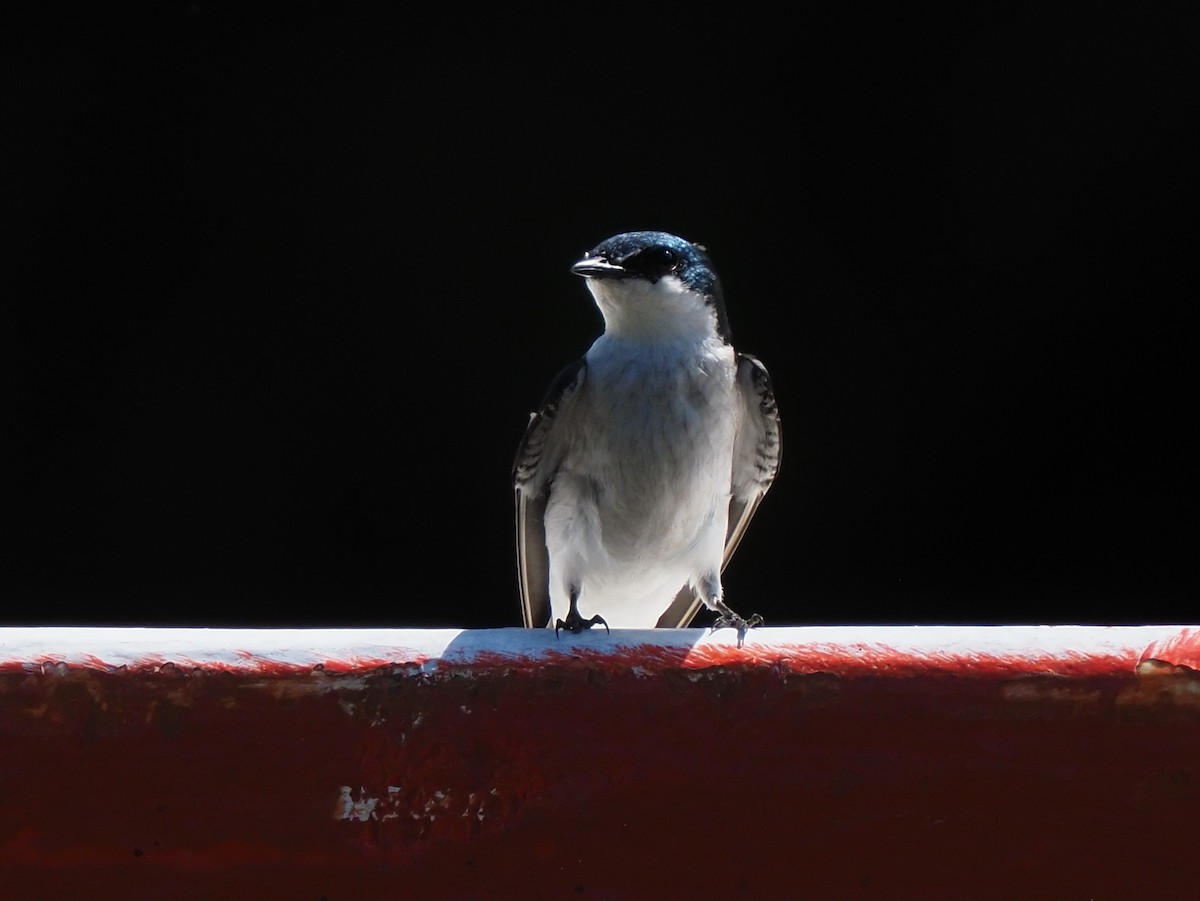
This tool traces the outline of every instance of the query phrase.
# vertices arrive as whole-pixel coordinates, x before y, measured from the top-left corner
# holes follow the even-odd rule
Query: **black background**
[[[5,205],[13,225],[3,315],[6,476],[1,622],[16,624],[499,626],[518,624],[509,466],[527,418],[553,375],[598,335],[601,319],[569,265],[586,249],[615,232],[655,227],[707,244],[724,280],[736,344],[769,366],[784,420],[784,468],[725,577],[728,602],[775,625],[852,622],[1195,622],[1196,470],[1194,108],[1186,102],[1192,31],[1158,10],[1135,19],[1094,9],[1078,19],[972,13],[966,18],[808,6],[793,19],[716,19],[696,5],[661,17],[639,7],[350,14],[338,5],[243,9],[251,4],[165,3],[140,14],[45,3],[11,25],[17,76]]]

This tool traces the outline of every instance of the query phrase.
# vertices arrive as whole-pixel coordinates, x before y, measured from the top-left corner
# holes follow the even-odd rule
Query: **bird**
[[[569,270],[585,280],[605,327],[583,356],[557,374],[521,437],[512,471],[516,511],[517,568],[524,626],[578,632],[599,625],[621,628],[687,627],[703,605],[717,613],[711,629],[736,628],[739,647],[750,629],[764,622],[758,613],[744,619],[724,602],[721,575],[779,470],[782,450],[780,419],[770,377],[762,361],[733,347],[721,283],[705,246],[662,231],[631,231],[609,237],[584,254]]]

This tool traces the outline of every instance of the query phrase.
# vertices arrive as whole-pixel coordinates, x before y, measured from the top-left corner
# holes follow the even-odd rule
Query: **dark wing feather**
[[[582,359],[562,370],[552,383],[538,411],[533,413],[518,448],[512,472],[516,513],[516,542],[518,581],[522,604],[523,623],[525,627],[539,628],[549,625],[551,611],[548,580],[549,560],[545,540],[544,517],[549,490],[561,453],[553,434],[560,410],[582,383],[587,367]]]
[[[732,486],[722,570],[727,566],[762,499],[778,473],[781,460],[781,428],[776,401],[767,370],[757,358],[747,354],[738,354],[737,384],[745,406],[742,423],[736,436],[733,460]],[[702,603],[689,586],[685,585],[658,621],[657,627],[687,627],[700,610]]]
[[[539,628],[548,625],[550,614],[550,604],[548,586],[548,554],[545,543],[544,520],[546,498],[543,493],[534,498],[526,498],[518,487],[515,492],[518,581],[522,605],[523,625],[528,628]]]

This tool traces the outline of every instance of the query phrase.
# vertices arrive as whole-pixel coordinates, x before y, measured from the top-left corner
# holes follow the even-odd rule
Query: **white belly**
[[[667,356],[648,364],[643,357],[589,356],[587,377],[572,415],[582,422],[611,424],[610,429],[575,429],[578,438],[567,448],[552,486],[546,517],[553,619],[566,616],[571,586],[579,587],[579,608],[585,619],[598,612],[612,627],[651,628],[682,586],[719,572],[726,529],[735,428],[733,356],[729,350],[727,360],[715,355],[684,360]]]

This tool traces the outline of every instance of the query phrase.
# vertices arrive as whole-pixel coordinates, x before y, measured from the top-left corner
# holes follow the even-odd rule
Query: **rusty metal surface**
[[[1194,627],[1137,630],[954,630],[917,636],[910,630],[773,630],[742,649],[696,630],[586,636],[565,644],[539,632],[430,633],[310,634],[177,635],[178,630],[144,630],[132,637],[102,630],[88,636],[52,630],[0,630],[0,874],[8,896],[116,898],[638,898],[683,896],[745,898],[1130,898],[1147,889],[1190,897],[1195,811],[1200,808],[1200,692]]]

